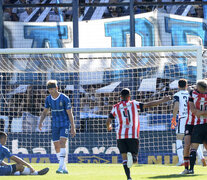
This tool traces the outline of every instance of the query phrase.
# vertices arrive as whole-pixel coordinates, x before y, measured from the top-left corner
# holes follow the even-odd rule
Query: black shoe
[[[194,170],[190,170],[189,169],[188,174],[194,174]]]
[[[44,175],[48,173],[49,169],[50,168],[45,168],[43,169],[39,171],[38,170],[38,175]]]

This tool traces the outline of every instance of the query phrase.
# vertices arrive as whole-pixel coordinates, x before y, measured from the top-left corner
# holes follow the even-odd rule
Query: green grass
[[[47,175],[41,176],[22,176],[21,175],[21,180],[31,180],[35,179],[42,180],[99,180],[125,180],[127,179],[125,175],[121,164],[68,164],[69,174],[65,175],[61,174],[57,174],[54,172],[58,169],[58,164],[32,164],[35,169],[39,170],[45,167],[51,168]],[[147,179],[150,180],[162,180],[166,179],[175,180],[185,180],[183,179],[190,180],[188,179],[198,180],[207,179],[207,167],[195,166],[195,175],[179,175],[179,173],[183,171],[184,167],[178,167],[170,165],[169,166],[165,165],[134,165],[131,169],[131,176],[133,180]],[[20,176],[12,176],[2,177],[1,175],[1,180],[5,179],[6,180],[19,180]]]

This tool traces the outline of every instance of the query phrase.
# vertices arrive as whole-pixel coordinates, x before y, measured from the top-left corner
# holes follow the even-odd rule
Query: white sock
[[[177,153],[179,161],[179,162],[183,162],[183,147],[182,140],[176,140],[176,145]]]
[[[31,173],[31,175],[38,175],[38,172],[37,171],[33,171],[35,172]]]
[[[60,160],[60,152],[58,153],[56,153],[57,158],[58,160],[58,164]]]
[[[64,162],[66,154],[66,149],[64,148],[60,148],[60,155],[59,168],[63,169],[64,166]]]
[[[23,175],[29,175],[31,171],[30,172],[30,168],[24,167],[24,170],[20,173]]]
[[[13,174],[16,175],[20,175],[20,171],[17,171]]]
[[[203,144],[200,144],[198,147],[197,152],[199,159],[203,159],[204,158],[203,153]]]

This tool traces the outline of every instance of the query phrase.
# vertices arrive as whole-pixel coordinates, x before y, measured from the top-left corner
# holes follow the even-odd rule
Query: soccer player
[[[201,116],[200,115],[204,112],[198,109],[193,108],[193,109],[188,106],[188,116],[185,127],[184,145],[184,162],[185,170],[180,174],[188,174],[189,167],[190,161],[190,152],[191,138],[195,122],[195,115]],[[202,86],[200,86],[200,82],[198,82],[194,88],[188,88],[189,94],[190,94],[189,98],[192,102],[193,96],[198,100],[197,103],[198,105],[202,95],[204,92]],[[202,149],[203,145],[201,144],[200,144],[197,150],[198,157],[200,158],[203,165],[204,166],[206,166],[205,158],[204,158]],[[192,103],[189,103],[191,106],[192,107]],[[192,112],[191,110],[193,110],[193,114]]]
[[[178,82],[178,86],[179,90],[178,92],[174,94],[174,99],[173,112],[173,116],[172,121],[171,128],[174,129],[176,124],[176,117],[179,110],[178,122],[178,126],[176,128],[176,148],[178,157],[178,161],[177,166],[181,166],[184,165],[183,158],[183,141],[185,126],[188,115],[188,100],[189,94],[187,90],[187,80],[185,79],[180,79]]]
[[[70,127],[70,131],[73,138],[76,134],[76,130],[74,122],[74,119],[72,111],[71,104],[69,97],[62,93],[58,92],[57,80],[49,80],[47,83],[47,88],[50,94],[46,99],[45,103],[45,107],[42,114],[41,115],[39,125],[40,132],[42,130],[43,122],[49,111],[49,109],[51,109],[52,119],[52,139],[54,143],[55,148],[58,160],[59,160],[59,167],[56,173],[64,174],[68,174],[68,173],[65,162],[64,161],[66,154],[66,143],[68,138],[69,132],[69,125]]]
[[[191,141],[190,156],[190,169],[188,172],[188,174],[194,174],[194,167],[196,159],[196,152],[200,144],[204,143],[206,146],[207,140],[207,110],[207,93],[206,95],[207,88],[207,84],[206,80],[201,80],[197,82],[197,92],[195,89],[192,93],[192,95],[189,99],[189,103],[192,113],[196,115],[195,118],[194,127],[192,133]],[[202,112],[198,114],[196,110],[197,109],[198,109]]]
[[[193,126],[197,124],[198,118],[199,116],[199,121],[200,123],[200,118],[203,119],[205,114],[205,111],[203,111],[203,106],[205,103],[206,94],[207,86],[206,82],[203,80],[197,81],[196,88],[191,90],[189,98],[188,117],[186,123],[185,130],[184,145],[185,143],[184,150],[184,158],[185,170],[180,174],[189,174],[189,173],[193,174],[193,168],[191,164],[191,171],[188,170],[189,162],[191,158],[190,155],[190,146],[192,142],[192,138],[191,136],[193,135],[195,126]],[[194,148],[193,154],[194,152],[196,157],[196,151],[197,151],[199,155],[199,157],[203,157],[203,152],[199,145],[196,149],[196,150]],[[206,164],[204,157],[202,161],[204,167]],[[203,140],[202,142],[206,147],[206,144]],[[192,164],[192,163],[193,162],[189,163]]]
[[[46,174],[49,170],[49,168],[45,168],[39,171],[35,171],[35,169],[28,163],[22,159],[12,154],[11,153],[9,149],[4,146],[6,143],[7,139],[7,135],[5,132],[1,131],[0,132],[0,176],[12,175],[17,172],[18,172],[22,175],[42,175]],[[16,162],[16,164],[10,165],[3,161],[4,159],[5,158],[9,158],[15,162]]]
[[[123,162],[123,166],[128,180],[131,180],[130,171],[129,167],[130,168],[133,164],[137,162],[138,151],[139,143],[139,131],[140,127],[138,110],[142,111],[146,108],[159,105],[160,104],[168,101],[171,99],[169,96],[165,96],[163,99],[150,102],[146,103],[141,103],[134,100],[130,100],[130,91],[128,88],[124,88],[121,92],[121,102],[120,102],[113,106],[112,110],[107,120],[106,126],[108,131],[112,131],[112,127],[111,123],[114,118],[116,118],[116,122],[118,123],[118,127],[116,129],[117,141],[117,145],[122,156]]]

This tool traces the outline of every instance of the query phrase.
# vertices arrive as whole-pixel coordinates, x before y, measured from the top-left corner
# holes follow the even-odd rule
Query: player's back
[[[50,94],[46,99],[46,103],[45,107],[51,109],[52,119],[52,126],[55,127],[62,127],[69,126],[69,118],[66,110],[71,109],[71,105],[69,97],[62,93],[59,93],[59,95],[55,100]]]
[[[182,90],[178,91],[178,92],[174,94],[174,100],[179,102],[179,117],[186,117],[187,119],[188,111],[188,104],[189,92],[186,90]]]

